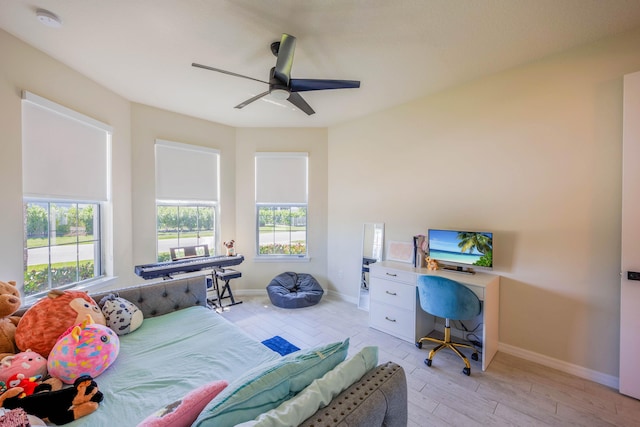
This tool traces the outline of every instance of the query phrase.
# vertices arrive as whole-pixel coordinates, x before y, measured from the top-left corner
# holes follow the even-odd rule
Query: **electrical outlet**
[[[640,272],[627,271],[627,276],[628,280],[640,281]]]

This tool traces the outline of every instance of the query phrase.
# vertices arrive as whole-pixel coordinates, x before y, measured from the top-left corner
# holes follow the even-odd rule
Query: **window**
[[[255,164],[256,190],[256,202],[257,256],[266,258],[271,257],[308,257],[307,240],[307,193],[308,171],[308,153],[256,153]]]
[[[25,233],[26,237],[24,291],[26,296],[48,291],[52,289],[68,287],[76,283],[99,277],[101,273],[100,205],[96,203],[60,202],[33,199],[25,201]]]
[[[211,255],[215,255],[218,241],[217,229],[219,182],[219,150],[163,140],[156,140],[155,148],[156,166],[156,204],[157,226],[157,261],[166,261],[170,259],[170,249],[175,247],[207,244]]]
[[[191,246],[207,244],[211,254],[215,253],[216,235],[215,231],[216,217],[215,205],[165,204],[158,202],[157,207],[157,230],[158,242],[157,247],[158,261],[170,261],[170,248],[175,247]]]
[[[103,254],[104,250],[103,227],[101,215],[109,201],[111,127],[25,90],[22,105],[22,143],[24,218],[24,296],[31,296],[57,288],[67,288],[98,278],[104,274]]]

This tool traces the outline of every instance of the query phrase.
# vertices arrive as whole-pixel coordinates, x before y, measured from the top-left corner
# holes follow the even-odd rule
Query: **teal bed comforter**
[[[97,427],[120,427],[135,426],[149,415],[166,405],[180,398],[195,388],[208,382],[224,379],[230,382],[246,371],[262,363],[279,358],[278,354],[251,338],[237,327],[213,311],[201,306],[184,309],[157,317],[145,319],[141,327],[133,333],[120,337],[120,353],[113,365],[95,379],[105,398],[97,411],[66,425],[70,427],[86,426]]]

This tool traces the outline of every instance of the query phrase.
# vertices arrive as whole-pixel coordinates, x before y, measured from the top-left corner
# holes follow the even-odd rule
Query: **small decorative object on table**
[[[435,259],[431,259],[428,255],[426,258],[425,256],[426,265],[428,270],[433,271],[438,270],[439,268],[437,261]]]
[[[235,256],[235,249],[234,244],[235,246],[235,241],[233,240],[231,240],[227,242],[226,241],[224,242],[223,243],[226,249],[226,256]]]
[[[422,235],[418,235],[413,237],[414,251],[414,267],[419,268],[423,268],[423,261],[425,258],[425,253],[428,246],[426,236]]]

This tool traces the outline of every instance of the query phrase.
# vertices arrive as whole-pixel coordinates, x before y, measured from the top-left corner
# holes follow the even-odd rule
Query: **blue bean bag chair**
[[[313,276],[309,274],[303,273],[285,272],[273,278],[267,288],[267,292],[273,305],[283,308],[301,308],[311,306],[316,304],[321,300],[324,290]]]

